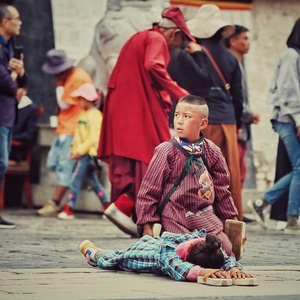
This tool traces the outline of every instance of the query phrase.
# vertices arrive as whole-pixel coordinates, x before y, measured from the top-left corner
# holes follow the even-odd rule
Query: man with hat
[[[241,190],[241,186],[237,140],[238,131],[241,127],[241,122],[243,107],[243,99],[242,76],[238,61],[234,55],[222,44],[222,39],[231,35],[234,31],[234,25],[223,20],[219,7],[212,4],[204,4],[199,9],[194,18],[186,22],[191,33],[196,38],[197,43],[190,42],[185,49],[187,53],[180,52],[180,60],[178,55],[172,59],[169,70],[171,75],[180,85],[191,93],[194,93],[205,98],[209,108],[209,123],[207,127],[203,132],[204,136],[213,141],[216,145],[220,147],[225,158],[230,172],[230,190],[236,207],[238,211],[238,219],[243,220]],[[198,70],[193,72],[195,61],[202,70],[202,73]],[[199,85],[195,89],[195,82],[199,81]],[[176,73],[176,71],[181,70],[181,74]]]
[[[162,20],[150,29],[138,32],[131,37],[122,48],[118,59],[108,83],[108,91],[104,107],[102,128],[98,153],[99,158],[108,163],[111,186],[111,198],[112,204],[105,210],[104,215],[126,233],[132,236],[138,236],[135,220],[135,202],[142,178],[153,155],[154,148],[162,142],[170,139],[167,114],[171,106],[170,96],[177,100],[188,93],[171,80],[166,68],[170,59],[170,51],[181,46],[185,40],[194,41],[187,27],[182,13],[178,7],[173,7],[163,11]]]
[[[58,110],[58,125],[55,132],[56,136],[51,146],[47,160],[47,167],[52,171],[56,172],[57,178],[57,183],[53,197],[41,208],[36,213],[41,216],[55,216],[59,211],[60,202],[69,188],[75,161],[68,158],[78,117],[82,110],[77,100],[71,97],[72,93],[85,83],[92,83],[91,77],[81,67],[74,67],[75,60],[68,58],[64,50],[51,49],[46,54],[45,62],[41,69],[47,74],[54,75],[56,80],[56,94]]]

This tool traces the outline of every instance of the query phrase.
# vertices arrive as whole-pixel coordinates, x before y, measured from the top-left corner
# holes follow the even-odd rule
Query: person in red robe
[[[108,83],[108,89],[103,112],[103,120],[98,151],[98,157],[108,163],[109,177],[111,184],[111,204],[104,212],[105,216],[124,232],[134,237],[138,237],[135,209],[135,201],[143,177],[154,152],[154,148],[162,142],[171,139],[168,123],[168,112],[172,106],[171,98],[177,100],[189,93],[180,87],[171,78],[166,69],[170,59],[170,51],[182,45],[185,40],[193,41],[194,39],[187,28],[183,14],[178,7],[172,7],[163,11],[162,20],[150,29],[138,32],[126,42],[121,51]]]

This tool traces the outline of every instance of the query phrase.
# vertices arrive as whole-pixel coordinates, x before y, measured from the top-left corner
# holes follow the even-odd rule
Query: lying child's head
[[[194,245],[190,251],[187,257],[187,261],[200,266],[204,268],[212,268],[217,269],[221,268],[224,263],[224,256],[221,249],[221,243],[220,239],[216,236],[212,234],[207,234],[204,242],[200,242]]]
[[[206,101],[201,97],[192,95],[188,95],[183,97],[179,100],[175,110],[174,117],[174,128],[179,138],[183,138],[192,143],[197,141],[199,138],[201,130],[205,129],[208,124],[208,116],[209,110]]]

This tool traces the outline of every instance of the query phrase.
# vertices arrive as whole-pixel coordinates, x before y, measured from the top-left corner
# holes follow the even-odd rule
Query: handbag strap
[[[173,194],[180,184],[182,180],[183,180],[187,173],[186,166],[186,164],[185,164],[181,172],[181,173],[176,179],[173,185],[160,204],[157,209],[157,213],[160,215],[161,215],[164,209],[172,194]],[[182,150],[184,150],[176,141],[172,140],[169,142],[172,143],[175,147],[179,149],[182,148]],[[191,156],[188,152],[182,152],[187,156],[188,153],[188,157]]]
[[[231,88],[230,85],[225,78],[225,77],[219,67],[215,60],[210,52],[205,46],[201,45],[201,46],[207,55],[216,71],[224,84],[225,89],[229,95],[231,94],[230,89]]]
[[[172,194],[173,194],[180,184],[182,180],[183,180],[187,173],[186,164],[185,164],[181,172],[181,173],[176,179],[173,185],[160,204],[157,209],[157,213],[161,216],[164,209]],[[189,152],[187,152],[184,148],[180,146],[178,142],[172,139],[170,142],[172,144],[178,149],[188,158],[192,156]],[[204,153],[201,157],[204,164],[210,174],[211,174],[211,171],[207,163],[207,161]]]

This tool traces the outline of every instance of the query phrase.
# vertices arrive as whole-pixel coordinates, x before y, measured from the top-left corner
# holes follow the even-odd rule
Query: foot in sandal
[[[257,286],[259,283],[259,279],[252,276],[238,269],[231,269],[229,272],[230,276],[232,280],[232,285],[241,286]]]
[[[199,283],[207,285],[216,286],[231,286],[232,284],[232,279],[229,277],[228,272],[219,269],[215,269],[211,270],[207,269],[204,271],[207,272],[207,273],[201,276],[198,276],[197,281]]]

